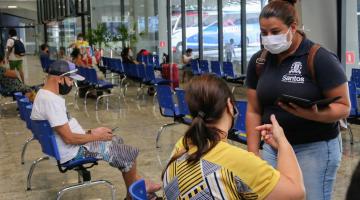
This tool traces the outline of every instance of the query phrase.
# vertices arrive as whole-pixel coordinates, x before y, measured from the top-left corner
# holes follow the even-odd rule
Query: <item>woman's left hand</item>
[[[319,111],[317,106],[316,104],[314,105],[310,108],[304,108],[292,103],[287,104],[280,102],[278,104],[281,108],[290,113],[296,116],[310,120],[314,120],[318,118]]]

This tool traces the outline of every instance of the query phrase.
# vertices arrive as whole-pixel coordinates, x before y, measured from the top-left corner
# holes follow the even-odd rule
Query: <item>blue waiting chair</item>
[[[25,113],[26,111],[26,106],[31,104],[28,98],[26,97],[25,97],[21,99],[20,98],[18,106],[20,115],[20,117],[24,122],[26,119]]]
[[[96,71],[95,69],[87,68],[83,68],[86,70],[86,74],[85,78],[89,83],[92,87],[92,88],[88,90],[85,94],[84,103],[86,106],[87,102],[87,97],[90,92],[95,91],[107,91],[113,88],[115,85],[109,82],[102,80],[98,80]],[[107,98],[106,105],[108,110],[108,99],[109,97],[115,95],[113,94],[104,94],[98,97],[97,96],[96,105],[96,110],[98,110],[98,103],[100,99],[105,97]]]
[[[209,66],[209,64],[207,60],[199,60],[199,67],[202,75],[203,74],[210,73]]]
[[[183,114],[183,122],[186,124],[191,124],[192,120],[191,114],[189,110],[188,106],[185,100],[185,93],[184,89],[176,88],[175,87],[175,91],[177,98],[177,103],[179,110],[179,112],[182,116]]]
[[[133,200],[148,200],[147,196],[146,187],[144,179],[141,179],[137,181],[130,185],[129,190],[129,192]]]
[[[225,76],[225,78],[228,82],[242,85],[244,84],[244,81],[246,77],[245,75],[237,75],[234,70],[232,62],[223,62],[223,72]],[[234,92],[236,86],[233,86],[232,88],[232,92]]]
[[[201,75],[201,72],[199,68],[199,64],[198,60],[194,59],[190,61],[190,63],[193,75]]]
[[[238,112],[239,110],[238,116],[235,122],[233,129],[229,131],[228,139],[231,140],[244,144],[247,144],[246,128],[245,124],[246,116],[247,105],[247,101],[237,101],[235,102]]]
[[[24,116],[24,121],[25,119],[27,129],[31,131],[32,130],[31,125],[31,120],[30,118],[32,109],[32,105],[31,103],[27,103],[20,106],[25,106],[25,108],[21,108],[25,110],[23,114]],[[32,136],[26,140],[23,146],[21,154],[21,164],[23,165],[25,161],[24,156],[25,158],[25,153],[28,145],[30,142],[36,140],[36,139],[32,133]]]
[[[216,75],[217,77],[221,78],[225,77],[222,71],[221,70],[221,66],[219,61],[210,61],[210,64],[212,73]]]
[[[92,157],[88,157],[71,160],[65,163],[60,163],[60,157],[54,133],[48,121],[46,120],[32,120],[31,125],[33,133],[38,140],[41,146],[42,152],[46,154],[46,155],[33,162],[30,168],[27,180],[27,190],[31,190],[31,180],[33,172],[37,164],[43,160],[47,160],[51,157],[56,159],[57,163],[58,169],[61,173],[65,173],[70,170],[74,170],[78,172],[79,178],[79,183],[75,185],[66,187],[61,190],[57,193],[57,200],[61,198],[66,191],[76,190],[77,189],[100,184],[104,184],[110,188],[112,195],[112,199],[115,200],[115,188],[111,182],[104,180],[91,181],[91,172],[86,170],[98,164],[98,159]],[[90,164],[90,166],[83,166],[87,164]]]
[[[348,84],[350,100],[351,105],[350,114],[346,121],[349,123],[347,123],[350,137],[350,143],[353,144],[353,135],[352,130],[350,124],[355,124],[360,125],[360,113],[358,103],[358,95],[355,82],[349,81]]]
[[[156,147],[160,149],[159,142],[159,141],[161,134],[165,129],[165,128],[183,123],[184,123],[184,114],[180,112],[179,107],[180,106],[176,105],[173,99],[173,92],[170,86],[166,85],[156,85],[157,97],[158,102],[159,104],[160,114],[165,117],[169,117],[173,118],[174,121],[171,123],[165,124],[159,128],[156,139]]]
[[[355,83],[356,89],[358,94],[360,94],[360,69],[354,68],[353,67],[351,76],[350,80],[354,83]]]

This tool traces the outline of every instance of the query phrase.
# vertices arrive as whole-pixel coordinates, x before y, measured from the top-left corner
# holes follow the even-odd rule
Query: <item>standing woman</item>
[[[347,82],[347,78],[336,56],[324,48],[320,48],[314,53],[313,62],[307,62],[314,43],[308,39],[303,33],[297,30],[298,18],[294,5],[297,0],[273,0],[262,10],[259,17],[262,41],[265,49],[253,55],[249,63],[247,74],[247,87],[248,105],[246,117],[246,125],[248,141],[248,150],[259,155],[260,134],[254,128],[264,123],[269,123],[271,114],[275,114],[280,124],[284,129],[287,138],[293,147],[303,173],[307,196],[308,200],[331,199],[332,188],[341,159],[342,147],[338,121],[348,116],[350,107]],[[341,96],[339,100],[324,108],[319,108],[315,105],[311,108],[303,108],[293,103],[287,104],[276,101],[283,94],[290,95],[315,101],[326,98]],[[263,147],[262,157],[275,167],[277,163],[277,151],[265,143]],[[261,53],[265,50],[269,53]],[[311,70],[310,64],[314,64]]]

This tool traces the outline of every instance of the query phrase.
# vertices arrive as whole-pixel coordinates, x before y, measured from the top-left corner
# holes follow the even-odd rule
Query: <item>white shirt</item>
[[[7,41],[6,48],[7,52],[9,47],[12,48],[12,49],[9,56],[9,60],[22,60],[22,57],[20,56],[18,56],[14,54],[15,48],[13,48],[14,44],[14,38],[15,40],[19,39],[15,36],[11,38],[10,37]],[[21,38],[20,41],[22,41]]]
[[[67,111],[66,110],[65,99],[58,95],[57,95],[50,91],[44,89],[40,89],[37,94],[34,101],[31,116],[31,120],[48,120],[51,127],[60,126],[68,123],[70,128],[73,133],[80,134],[85,134],[85,132],[75,118],[68,119]],[[70,160],[76,156],[81,145],[66,144],[61,137],[61,136],[54,132],[56,141],[58,148],[60,156],[60,162],[62,163],[66,162]]]
[[[234,44],[228,43],[225,45],[225,52],[228,53],[233,53],[234,51]]]

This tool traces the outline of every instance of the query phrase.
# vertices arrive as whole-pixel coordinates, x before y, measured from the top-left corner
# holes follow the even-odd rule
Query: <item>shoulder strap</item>
[[[266,58],[268,54],[268,51],[265,49],[263,49],[260,55],[256,60],[256,72],[257,78],[261,78],[260,77],[263,71],[265,62],[266,62]]]
[[[314,65],[314,59],[317,52],[321,46],[318,44],[313,44],[309,51],[308,57],[307,60],[307,66],[308,70],[310,73],[313,80],[314,81],[316,82],[316,77]]]

